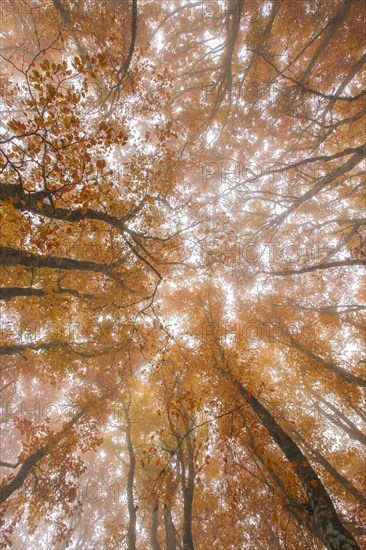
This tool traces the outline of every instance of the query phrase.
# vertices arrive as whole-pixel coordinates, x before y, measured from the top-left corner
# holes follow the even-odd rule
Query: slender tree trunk
[[[322,453],[312,447],[302,436],[296,429],[292,429],[292,431],[299,444],[308,451],[314,461],[318,463],[337,481],[351,494],[361,503],[366,507],[366,499],[354,485],[353,485],[330,464],[328,460],[324,457]]]
[[[331,420],[331,422],[343,430],[350,438],[358,441],[366,447],[366,435],[341,411],[337,407],[313,390],[306,385],[307,391],[312,395],[320,402],[321,402],[334,413],[335,417],[334,415],[328,413],[319,407],[320,412],[325,416]]]
[[[22,344],[17,344],[6,346],[0,346],[0,355],[10,355],[23,352],[21,351],[32,350],[36,351],[41,350],[48,350],[53,349],[58,347],[62,348],[63,347],[69,347],[69,342],[65,340],[56,340],[51,342],[32,343]]]
[[[24,296],[45,296],[46,292],[42,289],[35,288],[7,287],[0,289],[0,299],[6,301],[10,301],[13,297]]]
[[[177,540],[176,531],[172,516],[171,508],[168,504],[164,504],[163,511],[165,531],[166,541],[166,550],[176,550],[177,546]]]
[[[303,510],[299,504],[294,500],[288,492],[284,484],[280,478],[273,469],[270,464],[266,462],[261,454],[258,454],[253,444],[252,438],[248,443],[249,448],[266,471],[269,475],[273,481],[276,486],[289,501],[289,503],[285,505],[286,510],[291,514],[294,519],[299,526],[304,526],[303,515]],[[319,536],[314,525],[307,523],[306,527],[317,539]],[[243,419],[243,423],[249,433],[248,428],[246,424],[245,419]],[[272,486],[269,484],[270,488]]]
[[[186,438],[188,450],[188,478],[183,487],[184,510],[183,525],[183,550],[194,550],[194,547],[192,533],[192,515],[194,491],[195,475],[193,460],[194,453],[191,439],[189,433]]]
[[[328,45],[336,32],[344,20],[350,7],[352,3],[352,0],[345,0],[341,6],[335,17],[331,20],[327,26],[328,28],[327,32],[323,38],[321,42],[315,51],[306,69],[303,73],[299,82],[302,84],[306,83],[319,57]]]
[[[187,481],[186,466],[183,454],[183,450],[180,446],[177,452],[181,471],[181,482],[183,497],[183,550],[194,550],[194,547],[192,535],[192,507],[194,491],[194,470],[192,476],[192,469],[190,463],[188,467],[188,479]]]
[[[27,192],[19,185],[11,185],[0,183],[0,200],[3,201],[11,198],[16,200],[11,204],[16,208],[22,211],[28,211],[52,219],[56,219],[64,221],[68,223],[78,222],[83,219],[88,219],[99,220],[107,224],[116,227],[120,232],[124,230],[123,222],[118,218],[111,216],[104,212],[100,212],[93,209],[89,209],[83,214],[80,208],[72,210],[58,207],[56,208],[44,200],[52,198],[52,193],[48,193],[44,191]]]
[[[366,416],[365,412],[360,409],[356,404],[351,404],[353,403],[348,402],[348,406],[357,413],[360,418],[366,423]]]
[[[129,458],[129,467],[127,477],[127,483],[126,488],[129,518],[128,535],[128,550],[136,550],[136,521],[137,521],[135,504],[134,499],[134,481],[136,462],[134,450],[131,435],[131,422],[129,416],[129,405],[125,406],[126,430],[126,441]]]
[[[178,432],[173,423],[170,413],[169,405],[167,411],[168,419],[170,427],[175,436],[177,443],[177,467],[179,464],[180,472],[180,478],[183,496],[183,550],[194,550],[194,547],[192,533],[192,514],[194,491],[194,487],[195,475],[193,459],[194,457],[194,451],[191,438],[189,432],[190,426],[189,421],[185,422],[185,438]],[[188,452],[188,472],[185,471],[187,467],[183,449],[183,438],[186,443]]]
[[[342,422],[337,416],[339,415],[333,416],[320,409],[325,416],[330,419],[333,424],[340,428],[352,439],[359,442],[366,447],[366,435],[361,432],[351,421],[347,420],[347,424]]]
[[[271,414],[238,380],[232,377],[233,383],[239,392],[265,427],[290,462],[297,476],[301,482],[308,497],[312,520],[321,542],[330,550],[351,550],[360,549],[353,537],[342,524],[339,518],[332,502],[327,492],[315,471],[308,462],[306,458],[292,438],[284,431]]]
[[[281,325],[280,329],[283,333],[287,335],[290,341],[289,343],[284,342],[289,348],[294,347],[305,354],[311,359],[315,362],[321,365],[326,369],[342,378],[344,380],[349,383],[354,383],[354,384],[362,387],[366,387],[366,380],[359,376],[355,375],[331,361],[328,361],[319,356],[312,351],[308,349],[291,334],[289,330],[285,329],[285,327]]]
[[[152,513],[152,523],[151,528],[150,539],[152,550],[161,550],[161,548],[158,541],[157,534],[158,529],[159,513],[159,505],[158,501],[155,501],[153,506]]]
[[[192,511],[194,488],[194,480],[190,480],[187,487],[185,487],[183,492],[184,504],[183,532],[183,550],[194,550],[194,547],[192,533]]]

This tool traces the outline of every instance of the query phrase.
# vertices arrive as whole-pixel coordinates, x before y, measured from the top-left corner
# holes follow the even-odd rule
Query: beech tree
[[[356,549],[365,546],[365,436],[364,271],[365,262],[364,175],[365,161],[364,4],[359,0],[249,2],[245,0],[152,1],[6,0],[2,3],[0,177],[1,239],[1,456],[0,521],[2,528],[1,548],[204,550],[208,548],[301,548]]]

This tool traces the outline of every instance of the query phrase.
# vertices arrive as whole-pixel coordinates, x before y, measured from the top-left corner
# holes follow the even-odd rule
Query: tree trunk
[[[75,260],[75,259],[52,256],[45,256],[37,255],[24,251],[2,246],[0,249],[0,262],[2,265],[13,266],[21,265],[31,267],[72,270],[81,271],[91,271],[108,275],[109,271],[109,266],[105,264],[101,264],[89,261]]]
[[[189,432],[191,426],[189,425],[188,415],[186,415],[185,429],[186,429],[184,437],[178,432],[173,423],[170,413],[170,402],[167,409],[167,414],[170,427],[175,436],[177,443],[177,467],[179,464],[180,470],[180,479],[183,496],[183,550],[194,550],[194,547],[192,533],[192,512],[194,492],[194,487],[195,475],[193,459],[194,459],[194,451],[191,438]],[[188,472],[186,472],[186,462],[183,450],[183,441],[186,442],[188,453]]]
[[[30,287],[5,287],[0,290],[0,299],[5,301],[9,301],[13,298],[24,296],[38,296],[42,297],[47,295],[46,291],[42,289]],[[81,298],[86,298],[90,299],[93,298],[93,294],[89,294],[81,293],[76,289],[64,288],[60,288],[57,290],[53,290],[47,293],[52,295],[52,293],[64,293],[72,295]]]
[[[341,411],[337,407],[331,403],[326,399],[310,388],[306,384],[307,391],[313,395],[317,400],[322,402],[328,408],[333,411],[335,416],[328,413],[323,409],[319,407],[320,412],[325,416],[330,419],[331,422],[343,430],[352,439],[359,441],[362,445],[366,446],[366,435]]]
[[[101,212],[88,208],[84,214],[81,212],[81,208],[73,210],[59,207],[55,208],[50,202],[52,198],[52,193],[43,191],[27,192],[19,185],[11,185],[0,183],[0,200],[15,199],[12,204],[16,208],[22,211],[27,211],[52,219],[57,219],[69,223],[78,222],[83,219],[99,220],[122,231],[124,230],[123,222],[119,219],[109,215],[105,212]],[[48,198],[48,202],[44,201]]]
[[[266,471],[269,475],[273,482],[276,486],[288,500],[290,502],[284,505],[289,514],[291,514],[294,519],[299,526],[304,526],[303,515],[303,511],[301,507],[291,496],[288,492],[284,484],[280,478],[276,473],[272,467],[264,460],[263,456],[256,451],[252,438],[251,438],[248,443],[249,448]],[[315,537],[319,538],[315,527],[312,523],[305,526]],[[246,424],[245,419],[243,419],[243,423],[249,433],[248,427]],[[269,483],[268,485],[272,487]]]
[[[188,477],[187,484],[184,484],[183,490],[184,506],[183,531],[183,550],[194,550],[194,547],[192,533],[192,514],[194,491],[194,486],[195,476],[193,460],[194,454],[190,435],[188,434],[186,438],[188,450]]]
[[[290,331],[281,326],[281,331],[288,336],[290,340],[290,344],[286,343],[289,348],[294,347],[305,354],[311,359],[315,362],[321,365],[326,369],[342,378],[344,380],[349,383],[353,383],[357,385],[362,387],[366,387],[366,380],[359,376],[355,375],[331,361],[327,361],[313,352],[314,351],[309,350],[290,333]]]
[[[298,446],[285,432],[263,405],[252,395],[247,390],[238,380],[232,378],[234,385],[265,427],[291,464],[297,476],[303,485],[309,501],[309,506],[311,513],[311,517],[320,540],[329,550],[351,550],[360,549],[353,537],[345,528],[342,524],[339,518],[332,502],[327,492],[315,471],[308,462]]]
[[[152,515],[152,521],[150,538],[152,550],[161,550],[161,548],[158,541],[157,534],[159,517],[158,516],[159,509],[159,505],[158,501],[156,501],[153,506]]]
[[[304,448],[308,451],[314,461],[318,463],[337,481],[351,494],[361,503],[366,507],[366,498],[362,495],[358,489],[351,484],[348,480],[333,467],[322,453],[310,446],[298,431],[294,429],[292,429],[293,434],[300,444]]]
[[[165,531],[166,541],[166,546],[167,550],[176,550],[177,546],[177,542],[176,531],[172,516],[171,508],[168,504],[164,504],[163,511]]]
[[[192,535],[192,509],[194,489],[194,481],[190,480],[187,487],[185,487],[183,492],[184,504],[183,534],[183,550],[194,550],[194,547]]]
[[[131,435],[131,422],[129,418],[129,405],[125,407],[126,427],[126,441],[129,458],[129,466],[127,478],[127,483],[126,487],[129,519],[128,534],[128,550],[136,550],[136,511],[134,499],[134,481],[136,461]]]

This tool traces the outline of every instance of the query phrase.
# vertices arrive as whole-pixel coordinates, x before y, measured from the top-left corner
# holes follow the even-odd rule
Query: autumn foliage
[[[365,411],[364,296],[365,236],[364,201],[365,137],[364,42],[365,14],[362,0],[291,1],[201,0],[194,2],[138,0],[83,2],[79,0],[2,0],[0,179],[1,237],[1,479],[0,520],[2,528],[1,548],[202,550],[213,549],[358,549],[366,546],[365,445]]]

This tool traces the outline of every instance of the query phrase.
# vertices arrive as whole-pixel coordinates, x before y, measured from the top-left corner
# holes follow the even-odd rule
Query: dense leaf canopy
[[[2,0],[0,179],[1,237],[1,479],[0,520],[2,527],[1,548],[130,550],[355,549],[366,546],[365,433],[364,268],[365,264],[364,173],[365,166],[364,3],[360,0],[159,0]]]

